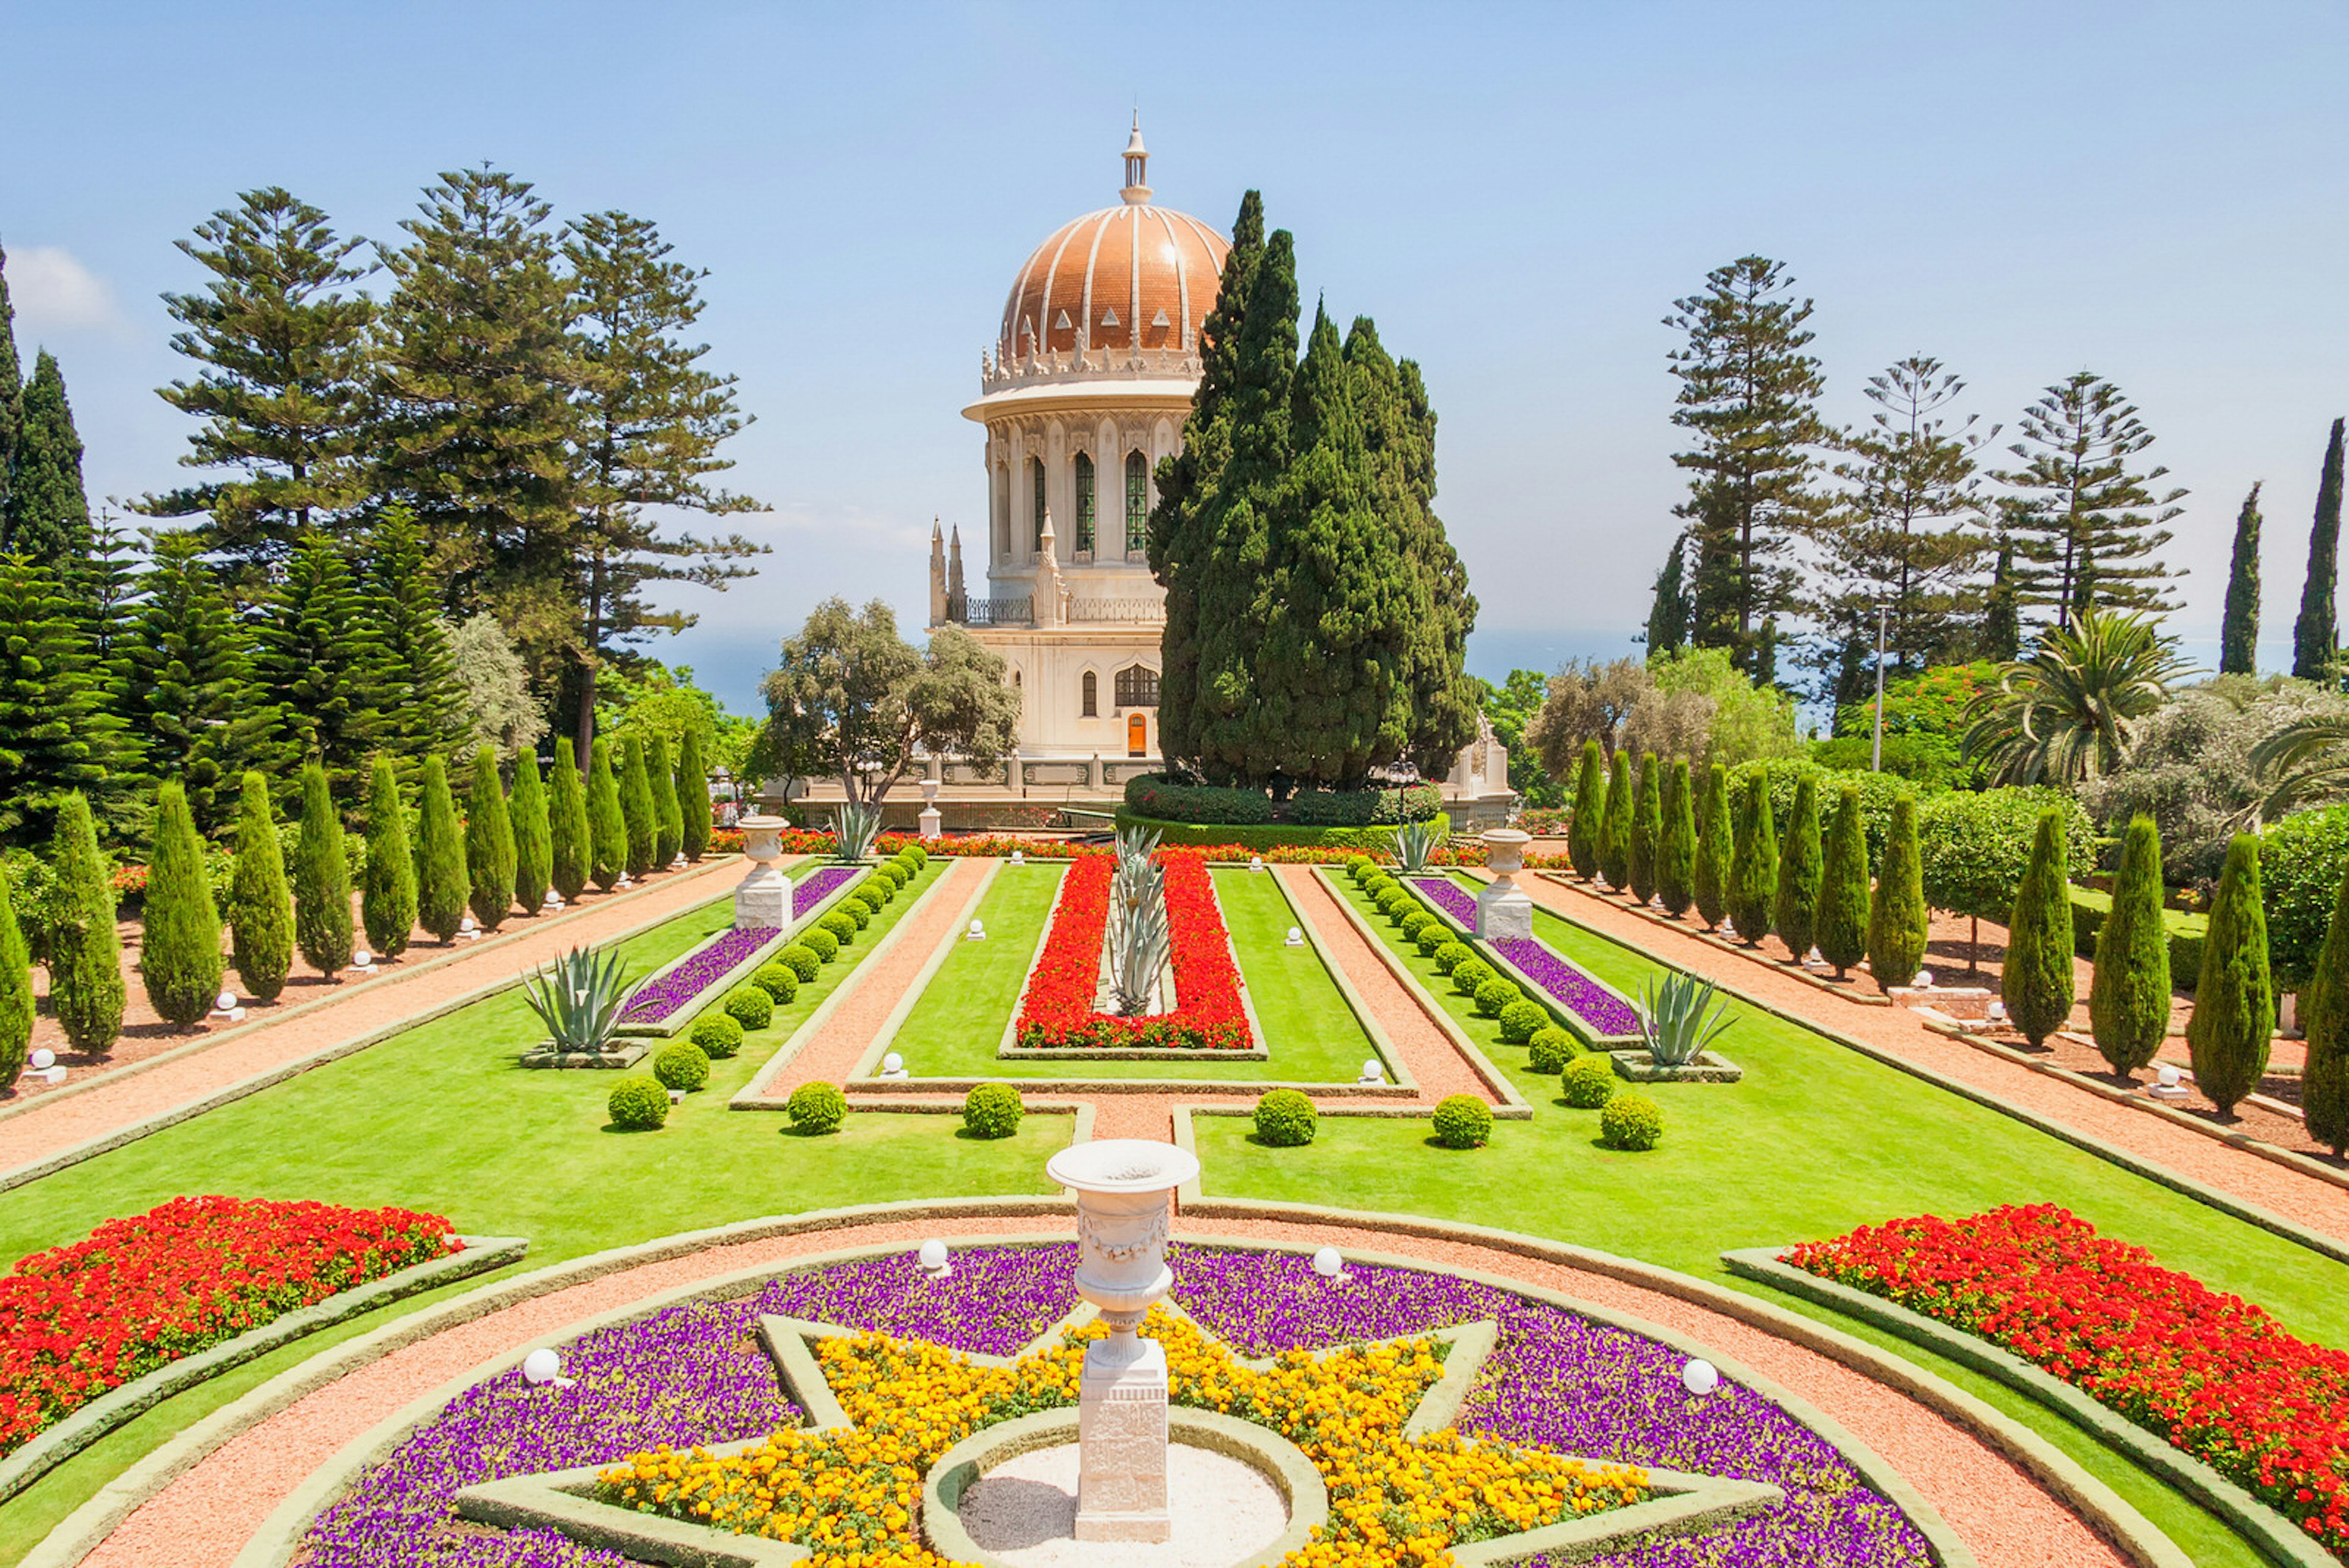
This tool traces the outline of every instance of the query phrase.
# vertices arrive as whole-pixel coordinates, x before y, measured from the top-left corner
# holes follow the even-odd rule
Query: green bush
[[[901,862],[893,860],[882,862],[874,867],[871,877],[877,881],[885,882],[893,892],[902,888],[910,878],[910,873]]]
[[[1870,865],[1878,863],[1889,836],[1894,802],[1903,794],[1918,793],[1917,786],[1891,772],[1844,771],[1823,768],[1808,759],[1777,759],[1764,763],[1749,763],[1735,769],[1732,786],[1756,776],[1764,778],[1775,836],[1783,841],[1792,825],[1795,797],[1803,777],[1813,777],[1819,801],[1839,800],[1846,787],[1860,791],[1860,815]],[[2026,846],[2033,816],[2025,815],[2023,829]],[[1940,799],[1939,792],[1929,792],[1930,799]]]
[[[2313,982],[2337,890],[2349,869],[2349,802],[2328,808],[2295,814],[2267,828],[2261,836],[2261,876],[2274,981],[2282,991],[2303,991]],[[2173,965],[2179,956],[2173,943]]]
[[[2165,907],[2159,912],[2166,940],[2173,986],[2190,994],[2198,981],[2208,927],[2207,915]],[[2104,891],[2073,886],[2067,890],[2072,905],[2075,950],[2080,957],[2094,959],[2095,948],[2111,910],[2111,896]]]
[[[795,945],[813,953],[820,963],[827,964],[834,961],[841,945],[840,939],[830,929],[820,925],[806,929],[798,935]]]
[[[1454,974],[1458,964],[1475,960],[1474,950],[1465,943],[1454,938],[1444,941],[1431,953],[1432,960],[1440,971],[1447,975]]]
[[[789,969],[802,984],[812,983],[816,977],[823,960],[814,949],[805,941],[805,933],[802,938],[781,950],[774,961]]]
[[[706,1012],[695,1020],[688,1038],[702,1050],[708,1057],[718,1059],[730,1058],[739,1053],[744,1039],[744,1026],[739,1020],[723,1011]]]
[[[1618,1082],[1610,1058],[1601,1054],[1581,1054],[1563,1067],[1561,1080],[1562,1096],[1569,1106],[1587,1109],[1601,1107],[1615,1095]]]
[[[599,738],[593,746],[586,782],[585,806],[589,871],[595,887],[609,892],[626,871],[630,847],[630,831],[624,816],[620,785],[615,775],[611,741]]]
[[[976,1138],[995,1139],[1012,1136],[1018,1131],[1025,1108],[1015,1086],[1007,1083],[994,1082],[975,1085],[967,1095],[962,1115],[965,1128]]]
[[[1528,1065],[1531,1071],[1545,1075],[1560,1074],[1580,1053],[1574,1036],[1565,1029],[1553,1023],[1536,1030],[1528,1040]]]
[[[1245,826],[1187,825],[1122,811],[1115,817],[1118,829],[1139,827],[1157,834],[1166,847],[1236,846],[1247,851],[1262,852],[1283,846],[1307,846],[1331,851],[1352,851],[1392,855],[1395,846],[1392,826],[1312,826],[1294,825]],[[1449,837],[1449,815],[1439,813],[1428,821],[1441,837]]]
[[[1476,1012],[1482,1016],[1497,1019],[1506,1008],[1522,998],[1522,993],[1515,982],[1504,977],[1496,975],[1478,984],[1474,993]]]
[[[2031,862],[2041,816],[2051,808],[2059,814],[2066,866],[2078,874],[2095,866],[2095,836],[2085,811],[2067,793],[2044,786],[1946,792],[1923,802],[1918,809],[1918,845],[1923,896],[1929,907],[2002,922],[2008,918]]]
[[[1633,811],[1633,777],[1628,750],[1618,750],[1610,759],[1599,836],[1599,865],[1610,892],[1621,893],[1629,889]]]
[[[2209,932],[2187,1035],[2196,1085],[2224,1116],[2258,1085],[2267,1067],[2276,1014],[2261,898],[2259,840],[2252,835],[2238,835],[2231,843],[2210,914]]]
[[[776,1004],[787,1004],[794,999],[801,981],[795,966],[779,957],[762,965],[753,977],[752,982],[767,993]],[[806,956],[812,969],[816,961],[812,953]]]
[[[1124,805],[1133,815],[1186,825],[1260,826],[1285,820],[1305,826],[1358,827],[1427,820],[1442,812],[1441,791],[1433,784],[1349,791],[1299,789],[1284,803],[1277,804],[1262,790],[1178,783],[1163,774],[1146,774],[1129,780],[1124,786]]]
[[[1824,848],[1815,780],[1806,774],[1798,783],[1794,813],[1787,832],[1783,836],[1773,914],[1775,925],[1793,961],[1801,962],[1815,943],[1824,875]]]
[[[350,904],[350,884],[344,830],[332,801],[325,768],[315,763],[304,770],[303,807],[295,876],[295,932],[298,950],[319,972],[331,976],[349,964],[353,952],[353,926]]]
[[[1651,1150],[1663,1136],[1663,1119],[1660,1106],[1647,1096],[1633,1091],[1613,1095],[1600,1110],[1599,1124],[1601,1140],[1607,1147],[1630,1151]]]
[[[515,855],[514,903],[527,915],[534,916],[542,910],[552,877],[549,803],[533,747],[518,747],[514,760],[514,781],[508,803]]]
[[[2167,936],[2161,921],[2162,850],[2154,818],[2139,814],[2126,830],[2113,906],[2116,912],[2095,940],[2093,980],[2089,1002],[2093,1034],[2099,1051],[2112,1069],[2126,1075],[2152,1064],[2166,1035],[2171,1007],[2172,982]]]
[[[2066,893],[2068,876],[2061,811],[2052,808],[2043,813],[2036,828],[2033,853],[2019,887],[2009,921],[2010,937],[2002,969],[2002,993],[2010,1019],[2035,1048],[2068,1022],[2075,998],[2071,905]]]
[[[495,755],[489,746],[477,747],[468,794],[465,837],[470,907],[481,929],[494,932],[512,909],[516,878],[517,852]]]
[[[839,1085],[823,1082],[811,1082],[800,1085],[788,1099],[785,1110],[795,1127],[817,1134],[834,1133],[840,1128],[848,1111],[844,1095]]]
[[[631,733],[624,738],[620,755],[619,789],[626,831],[626,863],[629,877],[640,879],[655,868],[659,832],[658,811],[652,790],[642,737]]]
[[[1423,955],[1433,957],[1446,946],[1454,945],[1454,940],[1449,929],[1439,922],[1432,922],[1421,929],[1413,943]]]
[[[1396,887],[1391,886],[1376,895],[1374,902],[1379,912],[1392,921],[1399,922],[1404,914],[1419,908],[1412,896]]]
[[[1550,1014],[1539,1003],[1528,999],[1521,998],[1506,1004],[1498,1015],[1503,1041],[1514,1044],[1528,1044],[1534,1034],[1550,1023]]]
[[[1260,1097],[1254,1111],[1255,1128],[1260,1142],[1275,1147],[1299,1147],[1312,1142],[1318,1130],[1318,1111],[1309,1098],[1299,1090],[1282,1088],[1269,1091]]]
[[[657,729],[651,731],[646,748],[646,762],[655,823],[655,863],[662,867],[671,865],[682,852],[684,824],[666,736]]]
[[[701,1047],[689,1039],[669,1044],[656,1054],[653,1064],[653,1075],[665,1088],[680,1090],[689,1093],[698,1091],[707,1084],[710,1070],[710,1057]]]
[[[554,762],[549,783],[550,881],[554,890],[568,903],[576,901],[589,880],[593,851],[584,779],[578,766],[572,739],[565,736],[555,741]]]
[[[916,873],[927,865],[928,854],[918,842],[908,841],[898,852],[897,857],[910,862],[913,868]]]
[[[1376,863],[1367,859],[1356,859],[1348,867],[1348,874],[1359,887],[1367,881],[1369,877],[1376,873]]]
[[[1449,972],[1454,990],[1464,995],[1474,997],[1484,984],[1496,977],[1493,967],[1478,957],[1470,956],[1456,962]]]
[[[1708,767],[1696,813],[1697,836],[1692,869],[1692,897],[1702,927],[1709,931],[1718,928],[1728,910],[1727,889],[1734,851],[1733,817],[1724,766],[1716,762]]]
[[[1764,777],[1749,776],[1733,809],[1736,813],[1730,875],[1725,889],[1731,919],[1741,944],[1756,947],[1769,932],[1779,877],[1778,844]]]
[[[26,1064],[36,1008],[29,971],[31,959],[14,911],[5,878],[0,878],[0,1084],[13,1084]]]
[[[158,787],[153,846],[150,863],[140,967],[148,1002],[162,1022],[184,1028],[199,1022],[213,1009],[222,981],[222,926],[204,870],[203,853],[182,786],[174,781]]]
[[[1577,788],[1568,830],[1568,857],[1575,874],[1587,882],[1596,878],[1600,869],[1605,789],[1605,760],[1601,742],[1594,737],[1585,741],[1578,775]]]
[[[1658,857],[1662,835],[1661,794],[1662,764],[1651,751],[1641,757],[1634,794],[1628,855],[1629,883],[1637,902],[1645,907],[1659,891]]]
[[[245,773],[240,804],[237,845],[229,904],[232,959],[245,993],[264,1002],[274,1001],[287,981],[293,951],[293,907],[265,776],[257,771]],[[408,906],[410,926],[414,922],[412,888]],[[404,947],[408,930],[403,927],[400,944]]]
[[[395,767],[390,757],[378,753],[373,763],[366,807],[367,863],[361,877],[361,919],[372,952],[379,958],[396,958],[407,950],[419,919],[415,852],[409,835],[408,812],[400,796]],[[241,828],[240,846],[248,842]]]
[[[443,760],[437,754],[426,757],[421,773],[419,830],[416,856],[418,922],[443,943],[452,941],[461,928],[470,894],[470,879],[464,842],[458,826]],[[302,898],[297,887],[297,912]]]
[[[1692,905],[1696,834],[1692,780],[1689,762],[1683,758],[1675,761],[1664,778],[1662,807],[1662,835],[1657,853],[1657,890],[1668,913],[1677,919]]]
[[[1903,795],[1895,803],[1892,826],[1871,900],[1868,931],[1868,954],[1872,978],[1884,990],[1910,984],[1926,951],[1929,931],[1929,911],[1922,889],[1918,845],[1917,807],[1914,796]]]
[[[721,1005],[724,1013],[735,1019],[747,1032],[766,1028],[772,1020],[775,1001],[764,988],[755,982],[738,987],[727,995]]]
[[[655,1130],[664,1126],[671,1106],[665,1088],[650,1077],[635,1076],[622,1079],[612,1090],[607,1102],[607,1113],[613,1125],[627,1130]]]
[[[860,924],[845,910],[836,908],[819,920],[815,929],[829,933],[838,945],[852,945]]]
[[[2301,994],[2301,1020],[2307,1036],[2302,1099],[2309,1137],[2339,1158],[2349,1148],[2349,873],[2344,875],[2316,966],[2316,977]],[[11,974],[21,974],[20,964],[11,967]]]
[[[844,902],[862,905],[871,914],[877,914],[894,895],[881,885],[869,883],[854,889]]]
[[[1432,1127],[1437,1142],[1447,1148],[1467,1148],[1479,1147],[1490,1141],[1494,1122],[1490,1108],[1482,1099],[1462,1093],[1444,1099],[1433,1112]]]
[[[1422,910],[1406,916],[1401,923],[1401,930],[1405,939],[1416,945],[1423,932],[1433,927],[1441,929],[1443,924],[1433,916]]]
[[[109,873],[98,849],[92,817],[84,796],[76,792],[63,797],[58,809],[51,863],[57,882],[59,914],[49,944],[50,998],[69,1043],[76,1050],[101,1054],[109,1050],[120,1032],[127,997],[121,971],[117,904]]]
[[[690,862],[698,862],[707,851],[713,825],[707,767],[698,730],[689,723],[683,728],[673,789],[680,815],[681,851]]]
[[[1813,940],[1839,980],[1866,955],[1870,894],[1870,880],[1860,792],[1847,785],[1840,791],[1837,812],[1826,836],[1820,895]]]

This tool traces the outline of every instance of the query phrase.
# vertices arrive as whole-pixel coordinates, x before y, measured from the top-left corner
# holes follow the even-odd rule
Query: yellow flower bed
[[[1314,1463],[1329,1490],[1331,1519],[1312,1542],[1284,1560],[1305,1568],[1383,1568],[1389,1564],[1450,1564],[1452,1544],[1519,1532],[1647,1498],[1647,1477],[1638,1467],[1587,1463],[1535,1448],[1463,1440],[1454,1430],[1406,1440],[1402,1426],[1443,1371],[1432,1339],[1343,1349],[1315,1358],[1292,1351],[1264,1372],[1247,1366],[1189,1324],[1154,1312],[1141,1331],[1165,1345],[1174,1403],[1226,1413],[1279,1432]],[[869,1334],[819,1342],[816,1359],[854,1429],[819,1434],[794,1428],[775,1432],[759,1448],[728,1458],[657,1449],[605,1470],[600,1479],[605,1501],[721,1529],[800,1542],[813,1552],[813,1568],[951,1568],[921,1544],[916,1520],[925,1475],[951,1447],[984,1426],[1075,1403],[1085,1344],[1107,1332],[1097,1323],[1009,1368],[978,1366],[936,1345]]]

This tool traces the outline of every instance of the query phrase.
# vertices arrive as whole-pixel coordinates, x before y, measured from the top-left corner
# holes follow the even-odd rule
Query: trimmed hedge
[[[726,1011],[707,1011],[693,1023],[688,1034],[688,1040],[709,1058],[730,1058],[739,1053],[745,1036],[744,1027],[740,1021]]]
[[[801,940],[785,946],[776,956],[773,961],[793,971],[801,984],[812,983],[815,979],[823,960],[814,947],[806,943],[803,932]]]
[[[1578,1056],[1562,1068],[1561,1085],[1562,1096],[1568,1106],[1583,1109],[1599,1108],[1616,1094],[1617,1081],[1610,1058],[1600,1054]]]
[[[1149,774],[1129,780],[1124,786],[1124,807],[1134,815],[1181,824],[1248,826],[1287,823],[1310,827],[1361,827],[1433,819],[1441,814],[1441,788],[1425,784],[1392,788],[1348,791],[1301,789],[1281,803],[1258,790],[1178,783],[1164,774]]]
[[[1273,1147],[1300,1147],[1313,1141],[1318,1130],[1318,1111],[1309,1098],[1295,1089],[1273,1089],[1261,1096],[1254,1110],[1254,1126],[1259,1141]]]
[[[1531,1072],[1546,1075],[1561,1074],[1580,1053],[1578,1041],[1568,1031],[1556,1024],[1549,1024],[1536,1031],[1528,1041],[1528,1067]]]
[[[698,1091],[706,1085],[710,1073],[710,1057],[698,1044],[688,1040],[673,1043],[662,1048],[653,1058],[653,1075],[665,1088],[680,1090],[689,1093]]]
[[[792,963],[782,961],[780,957],[760,967],[753,977],[751,982],[766,992],[776,1004],[789,1003],[794,999],[801,981],[798,972]],[[817,962],[811,952],[805,958],[812,971]]]
[[[1651,1150],[1663,1136],[1663,1118],[1660,1106],[1646,1096],[1632,1091],[1613,1095],[1601,1110],[1599,1121],[1601,1141],[1609,1147],[1630,1151]]]
[[[1118,812],[1115,824],[1120,832],[1133,826],[1157,833],[1164,846],[1215,846],[1233,845],[1256,852],[1286,846],[1305,846],[1327,849],[1354,849],[1375,853],[1393,853],[1394,836],[1392,826],[1317,826],[1288,825],[1196,825],[1143,815],[1129,809]],[[1441,838],[1450,836],[1449,815],[1439,812],[1428,820]]]
[[[2197,984],[2209,923],[2208,916],[2166,908],[2162,910],[2174,988],[2191,993]],[[2078,957],[2094,960],[2097,935],[2112,906],[2109,893],[2074,886],[2069,888],[2073,919],[2074,947]]]
[[[974,1085],[967,1094],[962,1117],[966,1129],[976,1138],[997,1139],[1016,1134],[1025,1111],[1017,1088],[1008,1083],[991,1082]]]
[[[1447,1148],[1471,1148],[1489,1142],[1495,1123],[1491,1111],[1484,1101],[1467,1094],[1451,1096],[1440,1103],[1433,1114],[1432,1126],[1436,1141]]]
[[[802,930],[793,945],[785,947],[781,955],[788,962],[793,947],[812,953],[820,963],[830,963],[836,959],[841,943],[837,936],[830,929],[819,926]],[[812,979],[812,974],[802,978]]]
[[[724,998],[721,1006],[725,1015],[731,1017],[747,1031],[763,1029],[771,1023],[775,1002],[771,993],[755,981],[736,988]]]
[[[667,1091],[650,1077],[636,1076],[624,1079],[612,1089],[607,1101],[607,1114],[612,1124],[626,1130],[655,1130],[664,1126],[670,1107]]]
[[[2311,984],[2338,889],[2349,869],[2349,803],[2295,814],[2266,829],[2261,836],[2261,869],[2272,973],[2279,990],[2297,991]]]
[[[786,1104],[786,1112],[795,1127],[815,1134],[830,1134],[837,1131],[847,1115],[848,1107],[842,1089],[837,1085],[823,1082],[808,1082],[794,1090]]]

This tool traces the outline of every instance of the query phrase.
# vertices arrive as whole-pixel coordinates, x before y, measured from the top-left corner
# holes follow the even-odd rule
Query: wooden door
[[[1130,757],[1139,757],[1147,756],[1146,720],[1143,714],[1137,711],[1129,715],[1127,722],[1127,741]]]

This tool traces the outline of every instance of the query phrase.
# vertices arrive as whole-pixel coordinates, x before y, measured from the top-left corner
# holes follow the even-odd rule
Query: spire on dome
[[[1129,143],[1124,152],[1125,183],[1121,193],[1125,202],[1134,205],[1146,202],[1153,192],[1146,182],[1146,166],[1148,156],[1139,128],[1138,109],[1134,113]]]

